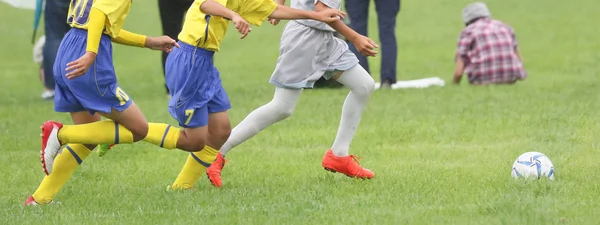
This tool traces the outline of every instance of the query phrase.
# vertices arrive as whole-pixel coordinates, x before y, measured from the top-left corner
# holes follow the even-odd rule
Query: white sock
[[[344,103],[342,111],[341,119],[336,138],[331,148],[335,156],[340,156],[340,157],[349,155],[349,148],[358,126],[360,122],[361,116],[364,109],[367,104],[370,97],[375,88],[375,84],[373,79],[360,65],[356,65],[342,74],[337,80],[338,81],[350,89],[350,91]]]
[[[241,122],[233,129],[231,134],[227,141],[221,148],[219,152],[223,155],[225,155],[234,147],[246,141],[267,127],[289,117],[293,112],[300,95],[303,89],[289,89],[277,87],[272,101],[256,109],[252,112]]]

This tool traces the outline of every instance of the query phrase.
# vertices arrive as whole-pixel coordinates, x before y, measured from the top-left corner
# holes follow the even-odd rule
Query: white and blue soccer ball
[[[537,179],[546,178],[550,180],[554,180],[555,175],[554,171],[554,167],[552,162],[545,154],[538,152],[526,152],[518,157],[513,164],[511,173],[513,178],[517,179],[521,178],[530,179]]]

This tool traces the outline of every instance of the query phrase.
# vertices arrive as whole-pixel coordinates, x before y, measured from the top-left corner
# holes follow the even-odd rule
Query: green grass
[[[367,181],[353,180],[341,175],[328,173],[320,167],[320,158],[333,141],[339,120],[341,105],[347,93],[346,89],[305,91],[293,117],[266,130],[228,154],[229,162],[224,171],[225,187],[215,190],[203,176],[194,192],[168,192],[164,189],[175,179],[186,157],[184,152],[163,150],[145,143],[123,145],[103,158],[91,155],[56,197],[61,205],[34,208],[21,206],[25,198],[33,192],[43,177],[39,163],[39,124],[48,119],[70,122],[68,115],[53,112],[52,103],[38,100],[42,85],[37,81],[37,67],[32,63],[30,38],[32,11],[17,10],[1,4],[0,73],[0,170],[3,174],[0,184],[0,224],[340,224],[600,224],[600,196],[598,155],[599,111],[600,32],[597,28],[599,2],[595,0],[580,0],[578,4],[555,0],[541,1],[487,1],[494,16],[515,26],[529,77],[526,81],[513,86],[489,87],[454,86],[417,90],[377,91],[373,96],[350,151],[364,158],[362,164],[377,173],[375,179]],[[455,43],[462,27],[460,13],[467,0],[422,0],[404,2],[398,19],[399,61],[399,80],[438,76],[450,81]],[[231,30],[215,60],[234,106],[230,112],[232,123],[236,124],[253,109],[270,100],[274,88],[267,82],[276,61],[282,25],[275,27],[265,24],[243,41]],[[120,84],[141,107],[150,121],[176,122],[168,115],[158,52],[119,46],[115,49],[115,58]],[[555,163],[557,180],[553,182],[515,182],[510,177],[510,167],[516,156],[527,151],[539,151],[547,154]],[[161,34],[155,1],[136,2],[126,24],[130,30],[155,35]],[[377,40],[376,17],[373,13],[371,30],[373,39]],[[379,71],[378,57],[371,61],[375,78]]]

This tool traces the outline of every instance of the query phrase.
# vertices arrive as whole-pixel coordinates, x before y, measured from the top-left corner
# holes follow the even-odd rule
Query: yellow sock
[[[149,130],[147,135],[144,139],[144,141],[148,142],[166,149],[173,149],[177,147],[177,143],[182,129],[176,127],[172,127],[171,125],[159,123],[149,123]]]
[[[58,134],[59,140],[63,143],[94,144],[110,144],[129,143],[133,143],[133,134],[123,126],[113,121],[101,121],[92,123],[76,125],[64,125],[60,130]]]
[[[55,158],[52,173],[44,178],[40,185],[33,195],[33,197],[37,203],[44,204],[49,203],[64,185],[72,175],[75,170],[90,154],[91,150],[80,144],[69,144],[63,148],[62,152]]]
[[[210,165],[215,161],[218,151],[209,146],[205,146],[202,150],[198,152],[194,152],[189,155],[183,168],[176,180],[172,185],[172,189],[176,190],[183,189],[191,189],[194,185]]]

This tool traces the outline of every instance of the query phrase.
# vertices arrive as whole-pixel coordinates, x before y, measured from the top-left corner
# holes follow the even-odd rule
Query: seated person
[[[487,7],[484,3],[478,2],[467,5],[463,10],[462,15],[466,28],[462,31],[459,39],[456,57],[456,66],[454,74],[454,83],[459,84],[463,74],[467,74],[469,83],[473,85],[504,84],[514,84],[515,82],[526,78],[527,74],[523,67],[522,61],[518,51],[518,44],[513,29],[508,25],[500,21],[492,19],[489,11]]]

